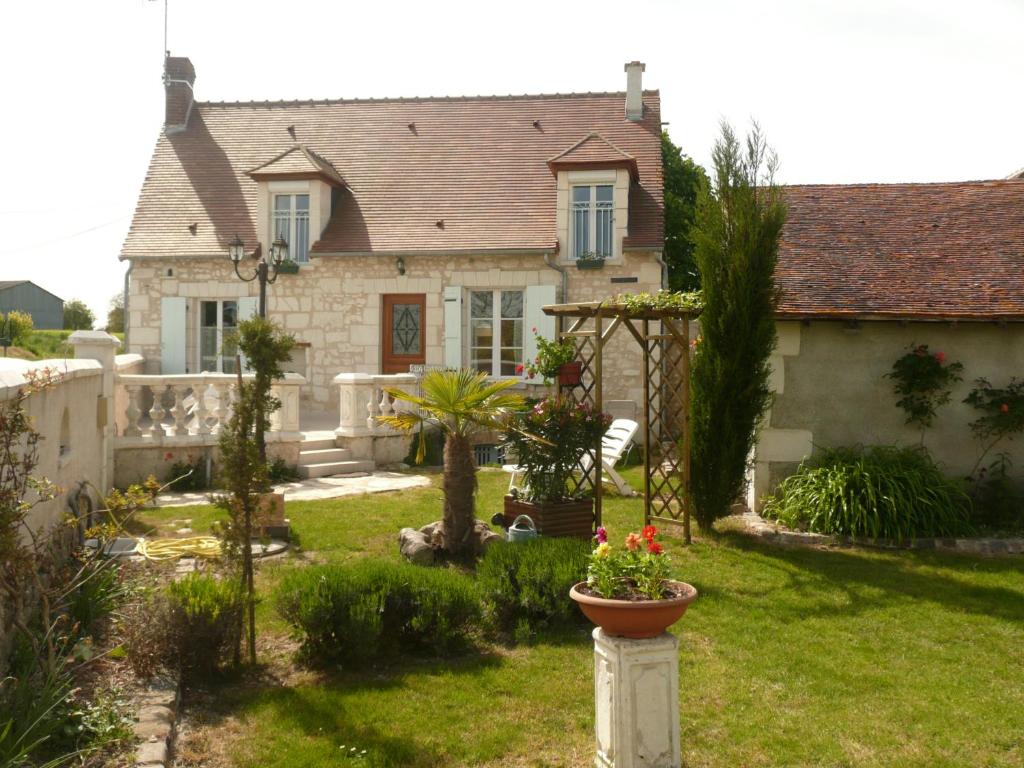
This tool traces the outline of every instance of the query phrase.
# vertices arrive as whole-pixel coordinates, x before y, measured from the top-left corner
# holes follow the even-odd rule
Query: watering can
[[[507,535],[507,540],[512,543],[525,541],[536,538],[538,534],[533,520],[528,515],[519,515],[508,528]]]

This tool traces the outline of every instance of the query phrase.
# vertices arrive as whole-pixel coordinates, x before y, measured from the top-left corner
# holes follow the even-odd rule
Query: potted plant
[[[697,590],[690,584],[670,579],[670,563],[660,543],[654,540],[658,534],[655,526],[646,526],[641,534],[631,533],[626,536],[623,549],[616,550],[608,543],[606,530],[598,527],[595,538],[597,545],[590,558],[587,580],[574,585],[570,591],[570,597],[577,602],[585,615],[608,635],[639,639],[656,637],[681,618],[689,606],[697,597]]]
[[[576,359],[575,343],[570,339],[550,340],[537,334],[534,327],[535,340],[537,345],[538,353],[533,362],[526,363],[523,367],[528,378],[534,378],[539,374],[546,383],[556,379],[561,386],[579,386],[582,369],[582,363]]]
[[[517,457],[517,468],[523,475],[523,485],[511,491],[504,500],[504,515],[507,525],[523,514],[531,517],[540,535],[590,538],[593,532],[593,498],[583,497],[583,490],[569,491],[569,478],[576,471],[582,454],[595,448],[611,421],[611,416],[593,410],[589,403],[576,403],[570,397],[560,395],[542,399],[528,410],[520,414],[505,434],[505,448]]]
[[[286,259],[279,264],[276,269],[277,273],[282,274],[296,274],[299,272],[300,268],[298,263],[290,259]]]
[[[590,270],[603,268],[605,258],[603,255],[593,252],[583,252],[576,258],[576,265],[579,270]]]

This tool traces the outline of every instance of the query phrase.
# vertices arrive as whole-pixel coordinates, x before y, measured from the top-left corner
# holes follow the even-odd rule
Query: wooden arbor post
[[[544,307],[545,313],[571,322],[559,336],[573,340],[582,369],[580,385],[571,391],[578,402],[589,402],[595,410],[603,410],[603,368],[605,347],[619,327],[625,327],[639,344],[643,355],[645,465],[644,499],[646,524],[657,522],[681,525],[686,543],[691,541],[690,518],[691,509],[690,480],[690,361],[689,320],[697,315],[696,311],[656,309],[631,309],[622,304],[603,302],[589,302]],[[603,489],[601,479],[602,456],[600,440],[593,450],[594,460],[588,464],[581,459],[573,490],[581,488],[592,489],[595,501],[595,527],[601,525]]]

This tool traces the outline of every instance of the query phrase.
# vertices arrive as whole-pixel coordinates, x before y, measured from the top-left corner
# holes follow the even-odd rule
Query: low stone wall
[[[856,546],[894,550],[934,550],[979,555],[1024,555],[1024,538],[934,538],[912,539],[901,542],[896,541],[794,531],[766,520],[756,513],[747,512],[740,516],[745,531],[771,543],[784,545],[845,547]]]
[[[149,447],[133,447],[115,448],[113,482],[116,487],[123,488],[133,483],[140,483],[152,474],[161,483],[171,479],[171,468],[175,463],[204,464],[209,457],[215,472],[219,459],[219,449],[214,436],[204,444],[192,442],[181,445],[165,445]],[[275,440],[273,433],[267,435],[267,453],[270,460],[281,458],[288,466],[295,466],[299,460],[300,438],[296,435],[290,435],[285,439]]]

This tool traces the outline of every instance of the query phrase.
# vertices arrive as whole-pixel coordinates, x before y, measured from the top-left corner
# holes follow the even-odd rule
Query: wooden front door
[[[410,365],[425,363],[425,334],[426,296],[422,294],[390,294],[383,297],[382,348],[382,370],[383,374],[408,373]]]

